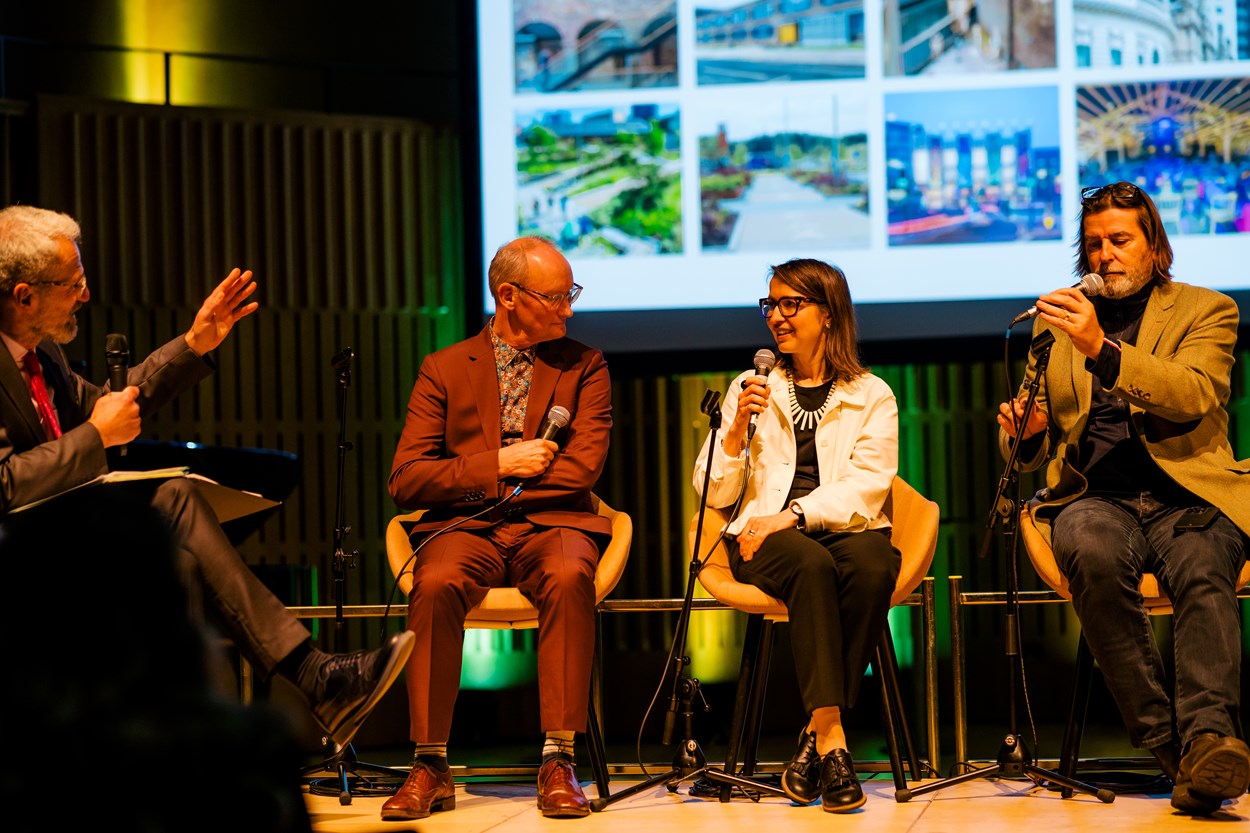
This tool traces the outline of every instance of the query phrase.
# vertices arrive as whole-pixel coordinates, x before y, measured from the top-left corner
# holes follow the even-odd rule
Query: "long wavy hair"
[[[822,261],[808,258],[796,258],[771,267],[768,279],[776,278],[801,295],[816,301],[829,312],[829,326],[823,331],[823,350],[826,377],[837,383],[850,381],[870,371],[861,362],[858,343],[856,318],[845,274],[838,268]],[[784,368],[793,369],[788,355],[782,354],[778,361]]]
[[[1080,216],[1076,241],[1076,263],[1074,272],[1077,277],[1082,277],[1090,272],[1090,261],[1084,245],[1086,217],[1114,208],[1130,209],[1136,212],[1140,228],[1152,254],[1152,284],[1163,285],[1170,281],[1173,253],[1163,222],[1154,203],[1148,194],[1136,185],[1125,181],[1121,181],[1096,188],[1087,189],[1082,192]]]

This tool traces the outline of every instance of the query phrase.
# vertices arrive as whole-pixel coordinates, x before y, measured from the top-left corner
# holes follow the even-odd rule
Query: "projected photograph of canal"
[[[976,243],[1059,239],[1062,234],[1059,184],[1060,162],[1057,91],[1054,87],[1027,87],[886,94],[885,146],[889,246],[947,243]]]
[[[700,86],[778,81],[799,81],[861,78],[865,76],[863,0],[784,0],[780,2],[760,2],[756,0],[695,0],[694,17],[697,82]]]
[[[698,136],[702,241],[703,251],[741,251],[840,248],[863,248],[869,246],[867,104],[864,94],[797,95],[703,100],[687,114]]]

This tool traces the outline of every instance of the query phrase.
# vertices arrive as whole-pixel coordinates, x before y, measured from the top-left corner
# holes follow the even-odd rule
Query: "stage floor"
[[[1050,833],[1100,833],[1193,830],[1195,824],[1230,823],[1243,831],[1250,816],[1250,795],[1225,802],[1219,814],[1200,820],[1173,812],[1167,795],[1120,794],[1108,805],[1081,793],[1067,799],[1028,780],[978,778],[929,792],[901,804],[895,800],[893,779],[885,772],[863,782],[868,801],[860,810],[842,817],[824,812],[819,805],[797,806],[783,798],[764,797],[757,804],[743,797],[726,802],[690,797],[684,782],[674,794],[663,783],[620,800],[582,820],[542,819],[535,807],[535,786],[517,782],[457,784],[456,809],[413,822],[381,822],[379,812],[385,798],[353,796],[346,806],[335,796],[306,795],[315,833],[419,830],[428,833],[526,833],[559,827],[619,833],[678,831],[682,833],[755,833],[780,830],[796,833],[849,829],[904,833],[967,833],[974,831],[1034,830]],[[609,787],[614,794],[644,779],[637,776],[615,776]],[[595,796],[593,782],[582,782],[589,798]],[[912,789],[932,781],[911,782]]]

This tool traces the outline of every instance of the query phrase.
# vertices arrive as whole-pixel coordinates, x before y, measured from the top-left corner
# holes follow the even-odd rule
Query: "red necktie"
[[[62,433],[57,416],[52,406],[43,374],[41,365],[34,350],[30,351],[23,358],[23,364],[26,371],[31,394],[41,421],[44,427],[47,439],[51,440],[60,437]]]

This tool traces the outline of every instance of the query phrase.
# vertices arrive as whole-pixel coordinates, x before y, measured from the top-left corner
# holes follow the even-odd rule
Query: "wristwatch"
[[[798,531],[805,532],[805,516],[802,508],[796,503],[790,503],[789,508],[797,517],[798,521],[796,527]]]

